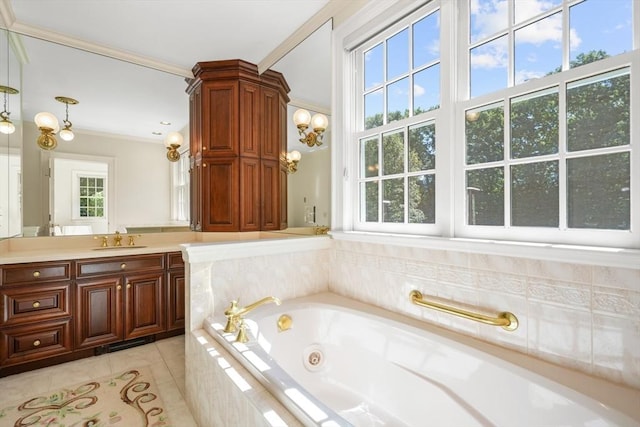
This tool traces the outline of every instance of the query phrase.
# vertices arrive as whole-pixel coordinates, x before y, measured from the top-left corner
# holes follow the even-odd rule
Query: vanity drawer
[[[72,346],[71,319],[56,321],[46,322],[35,325],[25,325],[8,328],[0,330],[0,341],[2,345],[0,352],[0,365],[11,365],[72,352]]]
[[[38,321],[68,316],[71,316],[71,301],[70,297],[71,287],[71,283],[57,283],[55,284],[29,285],[12,287],[0,288],[0,295],[2,308],[2,313],[0,319],[0,325],[8,325]]]
[[[48,281],[69,280],[71,276],[71,261],[55,262],[5,265],[1,267],[2,272],[0,285],[10,285]]]
[[[159,254],[136,255],[125,257],[101,258],[78,260],[76,263],[76,274],[77,278],[93,277],[95,276],[131,272],[143,272],[161,270],[165,270],[165,253]]]
[[[171,253],[167,253],[168,263],[168,269],[180,269],[184,268],[184,263],[181,252],[169,252]]]

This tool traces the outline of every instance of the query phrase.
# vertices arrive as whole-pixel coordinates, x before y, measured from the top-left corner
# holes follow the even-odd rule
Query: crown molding
[[[28,36],[78,49],[150,68],[172,74],[188,78],[193,78],[193,74],[190,69],[186,69],[172,64],[168,64],[151,58],[115,49],[102,45],[90,42],[34,26],[27,25],[17,21],[13,12],[10,0],[0,0],[0,16],[5,29],[17,34]]]

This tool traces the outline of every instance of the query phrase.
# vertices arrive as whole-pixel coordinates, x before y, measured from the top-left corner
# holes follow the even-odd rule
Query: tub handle
[[[499,326],[508,331],[513,331],[517,329],[518,325],[518,320],[516,316],[509,312],[500,312],[494,317],[474,312],[429,300],[424,299],[423,295],[420,291],[412,290],[409,296],[411,302],[422,307],[429,308],[446,313],[455,315],[464,318],[485,324],[495,326]]]

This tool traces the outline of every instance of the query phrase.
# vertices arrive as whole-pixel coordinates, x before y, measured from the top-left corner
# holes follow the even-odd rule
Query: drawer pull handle
[[[122,289],[122,286],[121,285],[117,285],[116,289],[118,290],[118,291]]]
[[[40,272],[38,271],[34,271],[33,273],[33,277],[37,278],[40,277]]]
[[[124,270],[126,267],[126,263],[122,263],[120,266],[121,270]]]
[[[126,286],[127,289],[130,289],[131,288],[131,284],[129,283],[127,283]]]
[[[33,346],[36,347],[40,346],[41,342],[41,341],[36,339],[33,343]]]
[[[40,307],[40,303],[39,301],[35,301],[32,303],[32,307],[34,308],[38,308]]]

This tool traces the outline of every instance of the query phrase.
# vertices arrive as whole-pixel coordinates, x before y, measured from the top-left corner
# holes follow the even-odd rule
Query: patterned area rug
[[[64,427],[101,427],[105,426],[126,427],[165,427],[171,425],[156,388],[152,381],[151,371],[146,368],[135,368],[125,372],[56,391],[0,407],[0,426],[15,427],[37,426]]]

